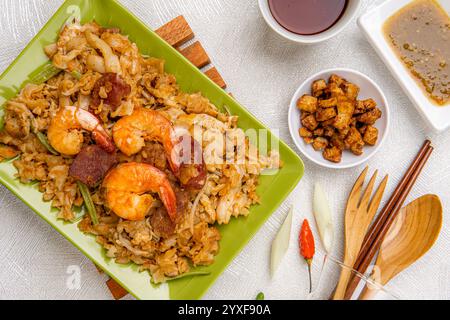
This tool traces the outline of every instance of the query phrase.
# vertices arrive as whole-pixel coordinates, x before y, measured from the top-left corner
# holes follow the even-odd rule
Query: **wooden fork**
[[[356,260],[369,226],[379,206],[388,181],[388,175],[383,179],[371,200],[370,200],[377,176],[378,170],[372,176],[363,195],[361,196],[364,182],[368,171],[368,167],[366,167],[355,183],[347,201],[345,216],[345,246],[344,259],[339,281],[333,297],[334,300],[340,300],[344,299],[346,289],[352,274],[351,270]]]

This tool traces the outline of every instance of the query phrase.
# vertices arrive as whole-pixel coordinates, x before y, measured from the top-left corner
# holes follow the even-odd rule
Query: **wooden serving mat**
[[[195,41],[191,44],[187,45],[187,43],[195,37],[194,33],[186,20],[183,16],[179,16],[157,29],[156,33],[177,50],[193,64],[199,68],[204,68],[204,74],[206,75],[219,86],[224,89],[226,88],[226,84],[217,69],[211,65],[211,60],[203,47],[199,41]],[[128,292],[117,283],[114,279],[110,278],[106,283],[114,299],[118,300],[128,295]],[[96,266],[99,272],[104,272],[100,268]]]
[[[205,50],[199,41],[196,41],[189,45],[181,49],[182,46],[195,37],[194,33],[186,20],[183,16],[179,16],[156,30],[156,33],[176,49],[192,63],[198,68],[202,68],[210,65],[211,61]],[[224,89],[226,88],[226,84],[216,68],[211,65],[204,73],[219,86]]]

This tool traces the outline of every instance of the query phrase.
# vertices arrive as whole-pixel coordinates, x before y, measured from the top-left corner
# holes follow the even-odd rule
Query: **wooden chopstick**
[[[388,201],[369,230],[361,248],[362,248],[356,261],[354,267],[359,267],[362,261],[368,250],[370,245],[385,223],[390,213],[398,201],[402,193],[412,176],[417,170],[418,165],[421,162],[431,143],[429,140],[426,140],[416,157],[399,183]]]
[[[404,203],[408,195],[434,149],[431,145],[431,141],[426,140],[420,151],[395,190],[388,202],[380,213],[370,229],[367,235],[357,260],[353,268],[359,272],[364,274],[378,251],[385,236]],[[359,283],[360,277],[353,277],[349,283],[344,299],[350,299]]]

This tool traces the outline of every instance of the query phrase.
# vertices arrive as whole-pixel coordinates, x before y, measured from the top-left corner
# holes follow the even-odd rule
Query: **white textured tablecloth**
[[[288,132],[287,113],[290,99],[299,84],[310,75],[325,68],[338,67],[353,68],[369,75],[379,84],[386,95],[391,107],[392,123],[390,134],[378,154],[369,161],[370,168],[378,168],[381,174],[390,173],[390,178],[387,194],[391,192],[426,137],[432,138],[435,148],[432,157],[410,195],[408,201],[427,193],[435,193],[441,197],[444,207],[444,225],[438,241],[426,256],[392,281],[388,288],[404,299],[450,299],[450,223],[448,215],[450,204],[450,131],[433,135],[382,62],[365,39],[354,21],[339,35],[331,40],[315,46],[303,46],[291,43],[279,37],[268,28],[259,12],[257,1],[225,0],[120,0],[123,4],[150,26],[156,28],[180,14],[184,15],[228,84],[235,97],[264,123],[270,127],[280,129],[280,137],[296,150]],[[298,255],[297,234],[301,220],[306,217],[313,221],[311,210],[312,187],[315,181],[320,182],[328,194],[333,211],[337,237],[334,252],[336,256],[342,255],[343,229],[343,210],[346,197],[362,167],[339,171],[323,169],[305,160],[306,169],[304,177],[296,189],[280,208],[267,222],[206,294],[204,299],[253,299],[259,291],[264,291],[267,299],[305,299],[308,285],[306,267]],[[98,273],[89,260],[5,188],[0,186],[0,299],[111,299],[110,294],[105,284],[106,276]],[[0,0],[0,73],[7,67],[58,8],[62,0]],[[289,251],[274,279],[270,279],[268,266],[271,241],[292,202],[296,205],[293,230]],[[69,266],[79,266],[81,270],[81,282],[78,290],[66,285],[71,270]],[[331,267],[323,279],[323,285],[330,287],[337,278],[337,270]],[[359,14],[381,2],[365,0]],[[316,264],[313,272],[318,275],[320,267]]]

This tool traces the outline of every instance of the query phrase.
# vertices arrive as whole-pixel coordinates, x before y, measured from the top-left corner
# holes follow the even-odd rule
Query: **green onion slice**
[[[93,202],[88,188],[85,184],[80,181],[77,181],[77,184],[80,191],[84,200],[84,202],[92,221],[94,225],[98,224],[98,220],[97,213],[95,206]]]
[[[51,62],[52,61],[49,61],[44,64],[36,69],[34,72],[29,75],[27,83],[41,84],[52,78],[61,72],[62,70],[54,66]]]
[[[39,132],[39,131],[35,133],[38,139],[41,143],[41,144],[45,146],[48,151],[54,155],[59,155],[59,153],[52,147],[48,141],[46,136],[41,132]]]

